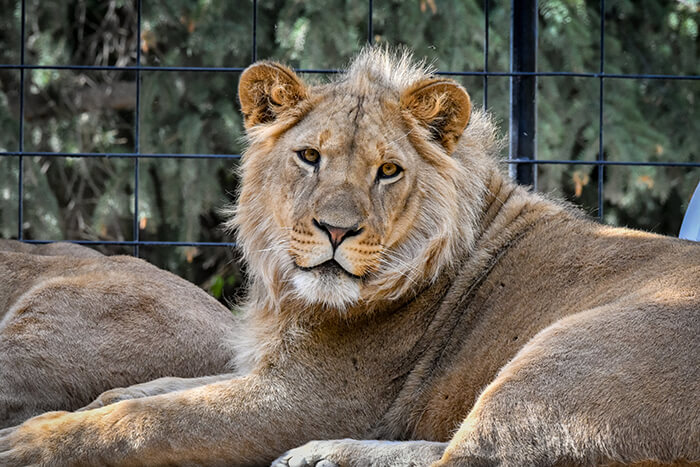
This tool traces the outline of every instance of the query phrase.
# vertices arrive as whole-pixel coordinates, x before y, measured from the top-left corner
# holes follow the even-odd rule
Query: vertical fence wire
[[[599,83],[599,148],[597,160],[600,162],[605,161],[604,154],[604,70],[605,50],[604,35],[605,23],[605,0],[600,0],[600,46]],[[597,179],[598,177],[597,192],[598,209],[597,216],[602,223],[604,212],[604,170],[605,168],[603,164],[598,164],[597,169]]]
[[[138,155],[140,152],[140,116],[141,72],[140,68],[141,64],[141,48],[142,4],[141,0],[137,0],[137,37],[136,44],[137,48],[136,53],[137,68],[135,72],[136,85],[135,106],[134,145],[134,152],[138,156],[134,158],[134,200],[133,237],[134,242],[133,250],[133,255],[139,257],[140,222],[139,215],[139,183],[140,161]]]
[[[251,64],[257,60],[257,8],[258,4],[257,0],[253,0],[252,26],[252,50],[251,59],[252,57]]]
[[[483,4],[484,14],[484,64],[483,68],[484,72],[483,81],[483,106],[484,110],[488,110],[488,63],[489,41],[489,0],[484,0]]]
[[[373,24],[373,0],[368,0],[368,14],[367,37],[367,42],[370,46],[374,43]]]
[[[23,229],[24,220],[23,217],[24,206],[23,202],[24,196],[24,158],[22,154],[24,151],[24,114],[25,92],[25,39],[26,9],[25,0],[21,0],[21,4],[20,21],[21,21],[20,62],[22,66],[20,69],[20,80],[19,91],[20,95],[19,104],[19,136],[18,146],[19,150],[18,169],[18,240],[24,240]]]

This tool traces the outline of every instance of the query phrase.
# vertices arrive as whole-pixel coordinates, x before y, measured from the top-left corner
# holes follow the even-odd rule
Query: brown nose
[[[356,225],[349,227],[343,227],[333,226],[323,222],[318,221],[314,219],[315,225],[327,233],[334,249],[347,238],[359,234],[362,230]]]

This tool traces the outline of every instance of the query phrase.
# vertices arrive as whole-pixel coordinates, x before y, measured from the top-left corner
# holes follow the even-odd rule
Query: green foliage
[[[224,291],[226,287],[232,288],[237,284],[238,280],[237,276],[231,275],[226,277],[216,274],[218,275],[214,275],[210,281],[209,291],[215,298],[220,299],[224,297]]]
[[[141,71],[139,141],[135,141],[136,72],[33,70],[25,72],[25,151],[118,153],[139,150],[145,153],[197,153],[234,154],[242,151],[242,124],[236,101],[237,73]],[[143,2],[141,38],[137,37],[135,1],[68,0],[64,2],[27,1],[26,62],[34,64],[135,65],[139,48],[142,65],[244,67],[252,60],[252,1],[178,0]],[[24,234],[26,238],[132,240],[135,192],[134,160],[122,158],[62,158],[33,156],[24,158]],[[700,121],[697,111],[699,81],[609,79],[603,80],[604,116],[604,158],[616,161],[698,161]],[[231,200],[237,186],[232,159],[140,159],[138,193],[139,237],[146,240],[223,241],[219,209]],[[262,0],[258,1],[257,57],[279,59],[293,66],[307,69],[343,67],[367,40],[368,2],[349,0]],[[694,1],[620,0],[606,3],[604,71],[612,73],[697,74],[699,9]],[[407,46],[441,70],[482,70],[484,65],[484,13],[482,0],[386,0],[374,2],[373,42]],[[604,171],[605,221],[675,235],[700,172],[697,168],[607,167]],[[538,80],[538,159],[596,160],[599,148],[600,79],[543,77]],[[600,14],[598,0],[540,0],[538,70],[548,71],[598,72],[600,68]],[[205,287],[217,298],[230,297],[242,281],[233,252],[225,248],[179,248],[143,247],[140,255]],[[538,189],[562,195],[595,215],[599,171],[593,166],[540,166]],[[19,70],[0,70],[0,151],[19,150]],[[0,157],[0,235],[5,238],[17,236],[19,161],[14,157]],[[489,71],[509,70],[510,1],[489,1]],[[509,78],[458,77],[478,106],[484,99],[488,83],[488,104],[506,136],[509,110]],[[0,63],[19,63],[20,11],[19,0],[0,0]],[[306,75],[309,80],[322,81],[324,76]],[[123,248],[105,248],[111,252],[131,252]]]

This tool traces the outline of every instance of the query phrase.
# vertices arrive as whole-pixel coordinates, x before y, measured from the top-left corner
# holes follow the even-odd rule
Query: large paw
[[[56,461],[52,454],[56,452],[55,440],[50,435],[53,431],[53,425],[61,425],[61,420],[68,412],[49,412],[29,420],[21,425],[0,430],[0,465],[4,467],[26,466],[51,463]]]
[[[302,446],[286,452],[272,463],[272,467],[307,467],[311,466],[318,467],[337,467],[349,465],[347,462],[343,463],[342,454],[338,449],[339,445],[345,442],[351,442],[354,440],[333,440],[331,441],[312,441]]]
[[[356,467],[409,466],[416,467],[427,466],[440,459],[447,443],[420,441],[401,442],[343,439],[326,441],[312,441],[298,448],[292,449],[273,462],[273,467]]]
[[[85,411],[99,408],[125,400],[147,397],[149,394],[136,386],[124,388],[116,388],[106,391],[101,394],[92,402],[86,406],[77,411]]]

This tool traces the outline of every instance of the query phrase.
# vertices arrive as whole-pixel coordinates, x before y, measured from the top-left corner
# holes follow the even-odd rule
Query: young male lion
[[[361,54],[346,72],[329,84],[308,87],[288,68],[272,62],[255,63],[240,77],[239,96],[250,141],[242,163],[242,188],[233,221],[251,277],[237,342],[240,377],[194,387],[198,381],[182,380],[182,390],[144,397],[164,390],[157,381],[136,391],[123,390],[123,397],[141,397],[99,407],[109,401],[97,400],[87,411],[47,413],[0,433],[0,465],[50,464],[135,465],[235,465],[268,463],[277,457],[276,465],[533,465],[700,461],[700,246],[685,241],[597,224],[575,211],[517,186],[501,171],[492,125],[482,112],[472,112],[468,94],[454,81],[434,76],[405,57],[370,48]]]

